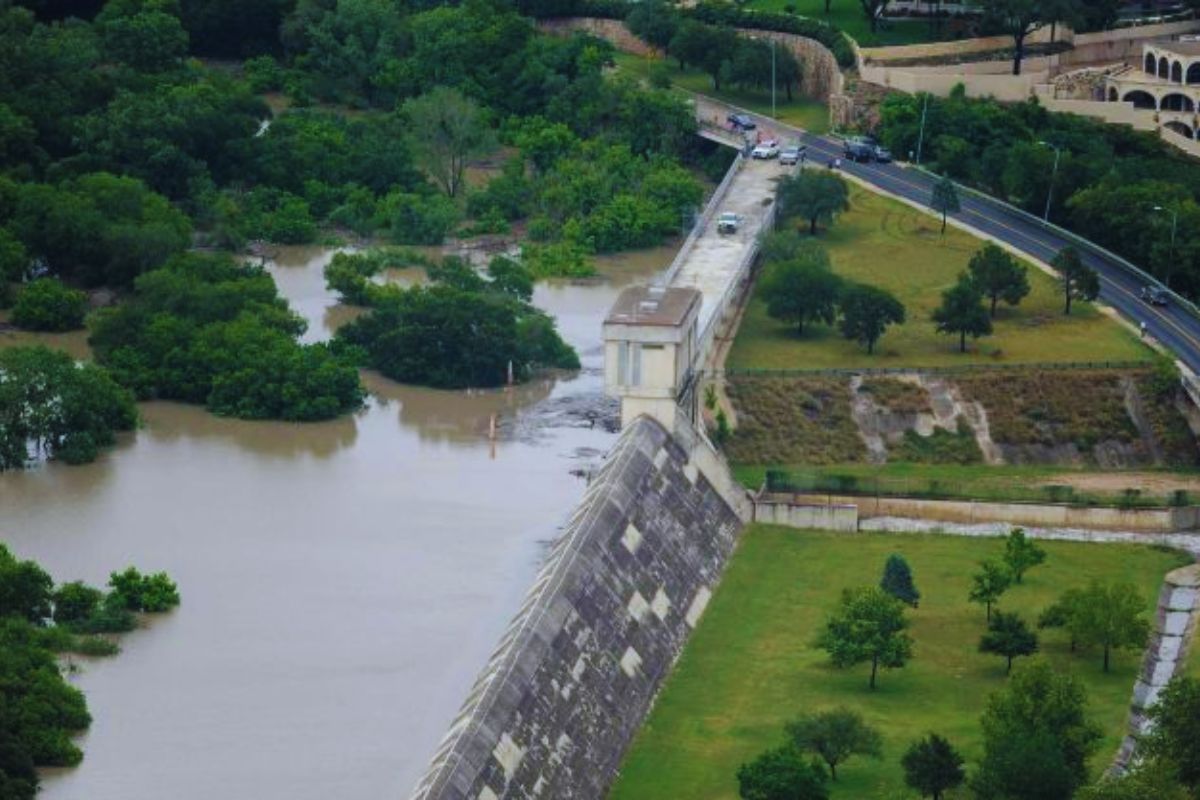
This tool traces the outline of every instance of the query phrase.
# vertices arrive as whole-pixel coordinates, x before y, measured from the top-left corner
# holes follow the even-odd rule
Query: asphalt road
[[[1200,320],[1176,303],[1163,307],[1152,306],[1139,298],[1142,282],[1114,261],[1090,250],[1080,249],[1083,261],[1099,273],[1101,280],[1101,300],[1115,309],[1134,324],[1145,323],[1149,334],[1169,349],[1194,372],[1200,373]],[[923,204],[929,204],[933,180],[923,172],[896,164],[860,164],[844,159],[841,140],[818,136],[760,115],[750,114],[765,132],[777,133],[781,139],[796,140],[807,145],[809,160],[823,166],[835,158],[843,158],[840,170],[894,195]],[[960,191],[962,210],[950,216],[978,231],[993,237],[1043,262],[1050,262],[1058,252],[1072,243],[1054,231],[1045,229],[1003,203]],[[697,116],[703,120],[724,120],[733,108],[706,97],[696,97]]]

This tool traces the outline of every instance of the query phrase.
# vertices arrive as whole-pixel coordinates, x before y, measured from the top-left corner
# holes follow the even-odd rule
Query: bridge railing
[[[705,208],[660,280],[663,285],[670,285],[687,259],[699,238],[703,235],[729,190],[737,174],[744,164],[743,156],[739,153],[730,166],[721,182],[714,191]]]
[[[1175,303],[1196,319],[1200,321],[1200,309],[1194,303],[1172,290],[1154,276],[1138,267],[1128,260],[1097,244],[1071,231],[1017,207],[975,188],[956,182],[959,189],[979,199],[998,205],[1021,217],[1028,222],[1068,240],[1077,247],[1114,263],[1129,275],[1148,285],[1157,287],[1167,292]],[[943,177],[918,165],[908,167],[937,180]]]

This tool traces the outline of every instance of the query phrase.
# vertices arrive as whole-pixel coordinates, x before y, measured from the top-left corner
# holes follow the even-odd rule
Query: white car
[[[777,142],[773,140],[768,140],[757,145],[752,151],[751,156],[755,159],[770,159],[775,158],[779,155],[780,149]]]
[[[731,234],[736,233],[739,229],[743,218],[738,214],[731,212],[726,212],[721,214],[718,220],[718,234]]]

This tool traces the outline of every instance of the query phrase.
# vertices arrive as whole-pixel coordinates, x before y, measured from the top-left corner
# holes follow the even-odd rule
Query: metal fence
[[[919,366],[897,367],[831,368],[787,368],[781,369],[759,368],[729,368],[708,372],[710,378],[760,377],[846,377],[878,375],[946,374],[959,374],[975,372],[1064,371],[1131,369],[1145,369],[1151,367],[1148,361],[1093,361],[1089,362],[1070,362],[984,363],[923,367]]]
[[[1081,491],[1070,485],[1048,483],[1040,485],[1027,479],[1009,484],[995,484],[926,477],[898,477],[826,471],[800,471],[769,469],[766,473],[763,491],[774,494],[816,494],[870,497],[888,497],[933,500],[955,500],[989,502],[1055,504],[1081,508],[1092,507],[1140,508],[1181,507],[1191,505],[1195,497],[1182,490],[1161,494],[1151,494],[1134,487],[1107,493]]]

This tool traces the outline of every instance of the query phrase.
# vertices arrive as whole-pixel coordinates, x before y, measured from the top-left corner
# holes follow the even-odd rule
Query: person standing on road
[[[1140,338],[1145,339],[1147,332],[1147,326],[1144,320],[1139,323]]]

